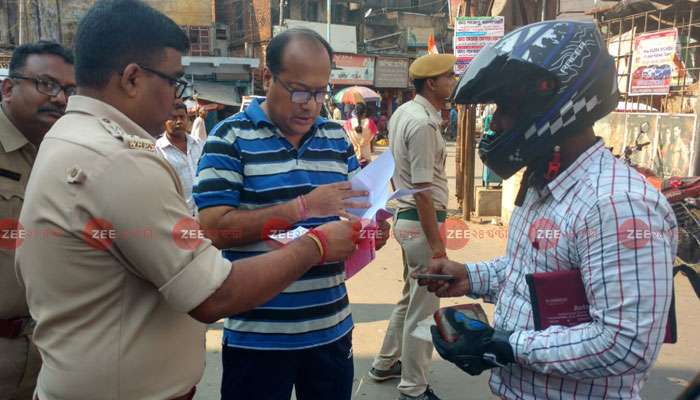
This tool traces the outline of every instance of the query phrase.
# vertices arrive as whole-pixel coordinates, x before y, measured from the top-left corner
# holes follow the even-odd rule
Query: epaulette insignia
[[[124,140],[129,148],[135,150],[143,150],[151,152],[155,152],[155,145],[152,141],[135,136],[131,135],[124,135]]]
[[[117,124],[106,118],[101,118],[100,121],[101,125],[114,137],[123,141],[127,145],[129,149],[136,150],[143,150],[151,152],[155,152],[155,143],[147,139],[141,138],[137,136],[126,134]]]

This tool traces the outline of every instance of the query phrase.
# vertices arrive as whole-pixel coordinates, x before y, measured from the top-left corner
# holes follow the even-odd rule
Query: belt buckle
[[[36,321],[32,318],[31,317],[27,317],[25,318],[21,318],[22,322],[22,329],[20,333],[21,336],[28,336],[33,334],[34,329],[36,325]]]

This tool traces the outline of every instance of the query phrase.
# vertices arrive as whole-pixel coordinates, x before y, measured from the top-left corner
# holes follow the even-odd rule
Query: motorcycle
[[[653,170],[637,165],[633,161],[633,155],[641,153],[644,148],[650,145],[650,141],[640,143],[640,139],[647,134],[649,127],[648,123],[643,123],[634,143],[625,147],[621,156],[624,163],[632,167],[645,177],[647,181],[664,195],[672,207],[678,224],[678,248],[673,270],[673,275],[680,273],[687,277],[697,296],[700,300],[700,177],[672,177],[665,179],[658,176]],[[659,150],[657,149],[657,159],[660,166],[658,170],[664,171],[662,158]]]
[[[671,177],[667,179],[660,178],[653,170],[635,164],[632,159],[633,155],[641,153],[651,142],[640,143],[640,139],[645,136],[649,128],[648,123],[643,123],[633,145],[625,146],[621,157],[624,162],[638,171],[653,186],[659,190],[665,196],[672,207],[678,224],[678,247],[673,269],[673,277],[680,273],[688,279],[696,295],[700,300],[700,177]],[[700,398],[700,374],[698,374],[676,400],[695,400]],[[657,148],[657,157],[659,164],[659,171],[664,171],[662,157]]]

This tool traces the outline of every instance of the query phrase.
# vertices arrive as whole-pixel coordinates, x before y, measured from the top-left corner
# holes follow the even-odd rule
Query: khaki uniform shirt
[[[181,231],[192,220],[184,200],[180,183],[173,169],[154,153],[154,139],[111,105],[84,96],[71,96],[66,115],[55,124],[43,141],[28,185],[26,201],[20,219],[29,236],[17,250],[16,266],[18,277],[25,287],[31,316],[37,321],[34,338],[44,361],[38,380],[38,395],[42,400],[83,399],[163,400],[185,394],[202,378],[205,356],[205,326],[186,314],[211,295],[228,276],[231,266],[207,240],[182,241]]]
[[[415,189],[415,184],[424,183],[432,183],[432,195],[436,210],[447,210],[448,198],[448,183],[445,169],[446,155],[446,144],[441,134],[440,125],[442,119],[439,111],[423,97],[417,94],[414,99],[400,106],[392,115],[388,125],[390,147],[395,161],[395,167],[393,181],[397,189]],[[416,204],[413,196],[398,199],[399,208],[415,208]]]
[[[19,216],[25,195],[25,191],[32,166],[36,157],[36,149],[12,123],[0,107],[0,319],[6,319],[18,317],[25,317],[29,315],[24,292],[17,279],[14,268],[14,260],[16,243],[15,239],[22,237],[22,230],[17,228],[15,224]]]

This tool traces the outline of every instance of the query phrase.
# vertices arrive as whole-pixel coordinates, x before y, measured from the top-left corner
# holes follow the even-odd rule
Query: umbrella
[[[353,86],[341,90],[332,97],[336,103],[353,104],[378,101],[382,98],[378,93],[366,87],[358,86]]]

